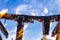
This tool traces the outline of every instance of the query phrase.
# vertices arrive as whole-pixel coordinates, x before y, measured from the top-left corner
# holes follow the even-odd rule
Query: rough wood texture
[[[24,27],[22,22],[19,22],[18,20],[17,31],[16,36],[16,40],[22,40],[23,36],[23,30],[24,32],[23,27]]]
[[[44,22],[44,26],[45,28],[43,30],[45,30],[47,28],[47,30],[45,31],[45,33],[43,33],[45,35],[48,34],[49,32],[47,32],[47,30],[49,31],[49,22],[54,22],[54,21],[58,21],[60,17],[60,14],[59,15],[52,15],[52,16],[29,16],[29,15],[3,14],[4,15],[0,14],[0,19],[7,19],[7,20],[13,20],[18,22],[18,26],[17,26],[16,40],[22,40],[22,35],[23,35],[23,26],[21,22],[32,22],[32,18],[33,20],[36,20],[40,22],[43,22],[43,21],[45,22],[44,20],[45,18],[49,18],[49,21],[48,22],[46,22],[46,26]],[[19,18],[19,17],[21,17]],[[19,21],[20,20],[20,21]],[[48,24],[48,25],[47,24]],[[44,32],[44,31],[43,32]],[[19,36],[20,35],[20,36]]]
[[[8,37],[8,32],[7,31],[1,22],[0,20],[0,29],[5,36],[7,39]]]
[[[53,38],[56,34],[56,40],[60,40],[60,22],[59,20],[57,25],[52,32],[52,36]]]
[[[60,40],[60,20],[58,23],[58,28],[57,33],[56,40]]]

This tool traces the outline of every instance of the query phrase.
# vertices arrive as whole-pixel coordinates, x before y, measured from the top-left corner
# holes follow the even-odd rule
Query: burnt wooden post
[[[42,29],[43,33],[43,35],[42,40],[48,40],[46,36],[47,35],[49,35],[49,31],[50,25],[50,20],[48,17],[44,18],[43,22],[42,20],[43,26],[42,28],[44,29]]]
[[[50,22],[49,18],[44,18],[43,25],[43,35],[48,35],[49,34]]]
[[[17,30],[16,36],[16,40],[22,40],[23,34],[24,29],[23,31],[23,29],[24,25],[22,21],[22,18],[19,17],[18,21]]]
[[[7,31],[1,22],[0,20],[0,29],[5,36],[7,39],[8,37],[8,32]],[[1,39],[1,35],[0,37]]]
[[[60,40],[60,20],[59,20],[56,26],[52,32],[52,36],[53,38],[56,34],[56,40]]]
[[[57,33],[56,40],[60,40],[60,21],[58,21],[58,26]]]

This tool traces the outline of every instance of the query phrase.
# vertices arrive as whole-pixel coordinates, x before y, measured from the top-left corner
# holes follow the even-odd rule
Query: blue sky
[[[40,16],[46,16],[53,15],[60,14],[60,0],[0,0],[0,11],[4,9],[8,9],[7,13],[14,14],[20,14],[27,15]],[[34,19],[34,23],[24,23],[24,33],[23,40],[40,40],[42,36],[42,23],[35,20]],[[8,39],[5,38],[1,31],[0,32],[1,36],[2,34],[3,40],[11,40],[11,38],[14,38],[15,39],[16,32],[17,22],[15,21],[10,20],[6,20],[6,23],[4,23],[4,19],[1,20],[2,22],[5,26],[5,27],[8,31],[9,35]],[[50,35],[47,36],[49,38],[53,40],[53,38],[54,38],[56,37],[51,38],[50,36],[51,36],[51,33],[54,27],[56,26],[57,22],[53,22],[52,24],[51,22],[50,29]]]

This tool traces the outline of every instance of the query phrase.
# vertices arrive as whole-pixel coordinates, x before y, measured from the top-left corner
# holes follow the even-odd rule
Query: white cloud
[[[31,14],[31,7],[33,6],[29,5],[19,5],[16,10],[16,14],[22,14],[26,15],[29,14],[27,15]]]
[[[48,11],[47,7],[44,7],[44,13],[47,14],[48,12]]]
[[[43,14],[42,12],[42,16],[45,16],[44,12]]]
[[[19,5],[16,10],[16,14],[21,14],[22,9],[23,10],[26,10],[26,5]]]
[[[16,9],[16,14],[20,14],[27,15],[39,16],[41,15],[40,12],[40,10],[38,9],[33,9],[33,6],[31,5],[19,5]]]
[[[24,31],[28,26],[28,24],[26,22],[24,25]]]
[[[35,16],[34,12],[35,12],[33,9],[31,14],[34,16]]]
[[[9,9],[4,9],[0,11],[2,13],[6,13],[8,10]]]
[[[43,14],[42,12],[41,16],[46,16],[47,13],[48,15],[48,8],[46,7],[44,7]]]

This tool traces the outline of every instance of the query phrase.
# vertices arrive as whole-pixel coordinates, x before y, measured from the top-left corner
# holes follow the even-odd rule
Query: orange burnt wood
[[[57,33],[56,40],[60,40],[60,20],[58,23],[58,29]]]
[[[23,36],[23,30],[24,32],[23,27],[24,27],[22,23],[23,22],[18,22],[17,28],[16,39],[17,40],[22,40]]]
[[[53,38],[56,34],[56,40],[60,40],[60,22],[59,20],[57,25],[52,32],[52,36]]]

